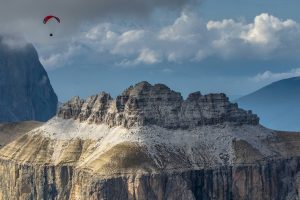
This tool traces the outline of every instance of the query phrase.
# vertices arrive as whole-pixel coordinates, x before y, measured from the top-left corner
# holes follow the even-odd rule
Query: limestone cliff
[[[145,200],[157,200],[232,199],[299,199],[300,181],[299,177],[300,167],[300,136],[296,133],[284,133],[268,129],[260,125],[258,117],[250,112],[239,109],[237,105],[230,103],[224,94],[216,94],[202,95],[198,92],[192,94],[185,100],[176,92],[161,84],[153,85],[146,82],[142,82],[125,90],[121,95],[114,99],[107,93],[101,93],[83,100],[77,97],[66,103],[62,106],[57,116],[40,126],[21,136],[0,150],[0,199],[70,199],[74,200],[99,199],[112,200],[116,199]]]
[[[69,199],[76,200],[80,199],[85,200],[137,200],[208,200],[212,199],[225,200],[237,199],[258,200],[264,200],[268,199],[275,200],[295,200],[299,199],[300,173],[299,175],[300,159],[289,159],[287,160],[279,160],[263,165],[259,164],[246,166],[231,166],[214,169],[191,170],[178,173],[166,173],[123,176],[108,179],[85,173],[79,172],[68,166],[35,166],[17,165],[10,163],[0,163],[0,170],[8,173],[1,174],[2,178],[9,181],[0,181],[1,190],[0,199],[57,199],[62,200]]]

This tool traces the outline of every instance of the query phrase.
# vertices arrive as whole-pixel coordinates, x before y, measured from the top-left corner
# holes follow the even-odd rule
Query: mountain
[[[32,120],[41,121],[46,121],[55,115],[57,108],[57,97],[52,88],[47,73],[39,61],[38,55],[33,45],[25,43],[22,40],[11,37],[4,36],[0,36],[0,122],[12,122]]]
[[[85,100],[75,97],[61,106],[57,116],[22,135],[12,142],[0,149],[0,199],[47,199],[80,200],[92,199],[115,200],[149,200],[242,199],[299,199],[300,178],[300,134],[294,133],[278,132],[261,126],[257,115],[241,109],[235,104],[230,102],[225,94],[212,94],[202,95],[199,91],[191,94],[184,100],[180,94],[161,84],[152,85],[146,82],[142,82],[128,88],[114,99],[107,93],[103,92],[89,97]]]
[[[300,129],[300,77],[291,78],[278,81],[264,87],[255,92],[241,98],[237,100],[238,104],[243,108],[252,110],[260,116],[261,122],[264,125],[270,128],[280,130],[299,131]]]

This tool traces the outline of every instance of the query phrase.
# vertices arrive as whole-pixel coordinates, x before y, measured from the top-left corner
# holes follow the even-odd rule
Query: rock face
[[[212,199],[221,200],[238,200],[242,199],[253,200],[251,199],[259,200],[272,199],[276,200],[299,199],[300,189],[300,161],[299,157],[272,160],[240,165],[224,166],[212,169],[203,169],[172,172],[163,171],[159,173],[145,173],[141,174],[135,173],[125,174],[120,174],[109,178],[86,171],[73,166],[72,162],[80,157],[71,159],[78,149],[74,148],[75,143],[81,143],[78,141],[74,141],[67,146],[69,156],[64,158],[64,163],[53,165],[46,163],[41,164],[21,162],[14,160],[6,160],[1,157],[0,164],[0,200],[13,199],[17,200],[38,199],[54,199],[63,200],[67,199],[76,200],[95,200],[99,199],[108,200],[142,200],[146,199],[153,200],[199,200],[208,200]],[[300,143],[300,138],[299,134],[288,134],[288,135],[276,133],[266,141],[271,146],[282,147],[287,149],[292,148],[298,148]],[[37,148],[44,153],[48,148],[43,149]],[[85,149],[85,144],[81,144],[82,148]],[[115,157],[122,152],[116,152]]]
[[[9,181],[0,181],[0,199],[54,199],[63,200],[67,199],[78,200],[133,200],[137,199],[142,200],[230,200],[264,200],[268,199],[277,200],[299,199],[300,185],[300,175],[299,171],[300,163],[300,159],[277,160],[268,164],[260,164],[245,166],[231,167],[227,167],[211,170],[197,170],[171,174],[163,173],[150,175],[119,177],[107,179],[100,179],[85,173],[80,173],[68,166],[61,167],[45,166],[20,166],[1,162],[1,171],[5,170],[9,173],[1,174],[4,179]],[[18,176],[17,182],[14,182]]]
[[[104,93],[94,96],[89,97],[86,101],[80,99],[76,97],[62,106],[57,116],[67,119],[78,119],[81,121],[87,121],[91,123],[105,123],[111,126],[123,126],[127,128],[135,126],[157,125],[166,128],[174,129],[179,128],[190,128],[198,126],[220,124],[225,122],[229,122],[239,124],[244,124],[257,125],[260,119],[249,111],[245,111],[238,108],[237,104],[231,104],[225,94],[215,94],[203,95],[199,92],[190,94],[186,100],[183,99],[180,93],[170,90],[167,86],[160,84],[152,85],[146,82],[142,82],[129,88],[114,100],[108,94]]]
[[[44,124],[32,130],[0,149],[0,200],[27,200],[38,199],[71,200],[206,200],[272,199],[277,200],[300,199],[300,134],[280,132],[265,128],[258,123],[258,117],[250,112],[239,109],[236,104],[230,103],[224,94],[202,95],[198,92],[192,94],[185,100],[176,92],[161,84],[151,85],[145,81],[126,90],[114,100],[110,95],[104,92],[83,100],[77,97],[64,104],[56,116]]]
[[[14,38],[1,36],[0,39],[0,122],[13,122],[31,120],[46,121],[55,115],[57,108],[57,97],[52,88],[46,72],[40,62],[36,51],[32,45],[28,44],[19,44],[20,42]]]

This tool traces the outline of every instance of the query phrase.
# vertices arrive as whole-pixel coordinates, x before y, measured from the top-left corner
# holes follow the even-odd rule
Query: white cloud
[[[265,45],[274,45],[274,48],[276,45],[280,45],[280,41],[290,30],[299,32],[299,28],[298,24],[294,21],[289,19],[287,20],[281,20],[273,16],[266,14],[268,13],[264,13],[260,15],[255,17],[254,23],[249,25],[249,29],[246,33],[242,34],[243,39],[251,43],[255,43]]]
[[[182,41],[191,42],[198,39],[201,35],[201,29],[203,28],[200,20],[196,15],[192,13],[182,12],[181,16],[175,20],[175,21],[172,25],[164,27],[159,31],[158,36],[159,39],[165,41]]]
[[[272,82],[277,81],[283,79],[299,76],[300,76],[300,68],[296,68],[291,70],[290,70],[286,72],[281,72],[277,73],[269,71],[266,71],[262,73],[257,74],[257,75],[250,79],[255,82]]]
[[[45,68],[49,70],[64,66],[65,65],[69,63],[72,63],[74,57],[78,55],[82,49],[78,46],[74,45],[70,45],[67,50],[59,53],[52,54],[47,57],[40,57],[40,61]]]
[[[119,36],[118,37],[115,44],[112,45],[114,45],[112,50],[110,51],[114,54],[118,54],[125,55],[133,54],[139,52],[142,47],[143,49],[143,45],[146,45],[144,39],[145,41],[145,34],[146,34],[145,30],[130,30],[123,33]]]
[[[5,35],[0,37],[0,42],[5,45],[11,49],[21,49],[27,46],[29,44],[23,39],[25,38],[21,38],[16,36],[11,36]]]
[[[225,55],[229,53],[230,56],[238,56],[242,53],[246,53],[251,56],[265,57],[277,52],[275,51],[282,51],[284,50],[292,52],[295,50],[290,48],[294,46],[294,42],[300,39],[300,29],[299,24],[294,21],[289,19],[285,20],[282,20],[266,13],[256,16],[253,23],[247,23],[237,22],[231,19],[220,21],[209,21],[207,25],[207,29],[215,34],[212,44],[216,54]]]
[[[140,53],[136,59],[132,61],[127,59],[123,60],[119,65],[124,66],[133,66],[141,64],[149,65],[158,63],[160,62],[159,57],[159,56],[155,51],[148,49],[142,49]]]
[[[64,57],[60,54],[53,54],[48,57],[46,58],[41,57],[40,60],[40,61],[46,68],[47,69],[55,68],[57,66],[55,65],[62,64],[58,62],[63,62],[64,60],[65,59],[61,59]]]
[[[149,49],[143,49],[140,53],[140,54],[136,61],[137,61],[137,63],[154,64],[158,62],[159,62],[158,54],[156,52]]]
[[[162,62],[180,63],[187,62],[200,62],[209,57],[217,57],[227,59],[238,59],[241,57],[247,57],[255,59],[267,59],[280,56],[287,58],[291,57],[295,58],[298,56],[296,52],[300,47],[300,26],[297,22],[290,19],[283,20],[269,14],[263,13],[255,17],[253,22],[249,23],[232,19],[227,19],[216,21],[211,20],[206,22],[193,12],[185,10],[181,14],[173,23],[162,26],[148,26],[144,27],[130,26],[125,26],[114,23],[100,23],[86,30],[83,34],[78,37],[74,38],[70,46],[80,44],[79,48],[85,47],[99,55],[92,58],[103,62],[109,60],[112,64],[123,65],[127,66],[132,65],[153,65]],[[45,65],[61,61],[55,53],[52,57],[48,55],[48,62],[44,61]],[[86,60],[86,63],[95,62]],[[88,55],[85,59],[91,59]],[[68,54],[77,53],[76,52],[66,53]]]

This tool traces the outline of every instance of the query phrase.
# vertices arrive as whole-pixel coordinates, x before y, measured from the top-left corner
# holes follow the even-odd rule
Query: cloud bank
[[[239,21],[232,19],[226,19],[219,21],[205,21],[194,12],[183,11],[181,14],[173,23],[158,27],[138,27],[124,26],[112,23],[100,23],[90,27],[84,31],[68,45],[69,47],[60,53],[43,57],[42,61],[48,68],[62,66],[66,64],[61,62],[75,58],[76,52],[81,52],[83,56],[91,60],[86,60],[86,63],[92,62],[100,64],[104,62],[111,62],[110,65],[125,66],[123,67],[142,65],[154,65],[160,63],[200,63],[205,59],[211,57],[215,57],[223,59],[241,59],[248,58],[261,60],[271,59],[275,57],[290,58],[298,58],[297,51],[300,47],[300,26],[298,22],[290,19],[280,19],[267,13],[263,13],[255,17],[252,22]]]

